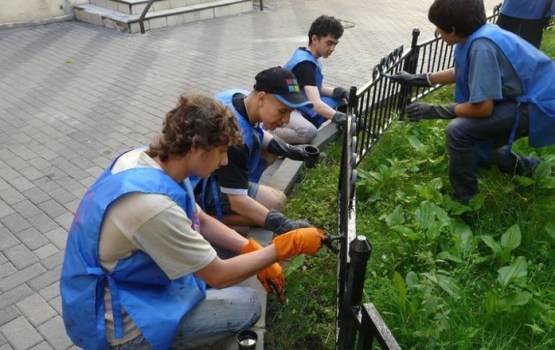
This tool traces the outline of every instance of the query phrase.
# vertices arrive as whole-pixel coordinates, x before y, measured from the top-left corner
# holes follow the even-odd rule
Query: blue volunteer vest
[[[555,83],[555,64],[551,59],[528,43],[512,33],[502,30],[498,26],[487,23],[470,36],[464,44],[456,44],[455,51],[456,87],[455,101],[459,103],[468,101],[470,93],[468,84],[469,64],[469,50],[474,40],[478,38],[486,38],[493,41],[505,55],[517,74],[524,93],[516,98],[518,104],[527,103],[529,116],[529,145],[536,147],[546,146],[555,143]],[[516,108],[515,123],[509,141],[509,148],[513,141],[520,116],[520,108]]]
[[[500,12],[501,14],[513,17],[527,19],[541,19],[548,15],[550,7],[547,0],[522,0],[518,1],[504,0]]]
[[[264,166],[260,164],[261,157],[261,148],[254,149],[254,142],[253,138],[257,137],[259,141],[259,144],[262,148],[263,134],[263,130],[259,127],[253,127],[245,117],[241,115],[233,105],[232,100],[233,95],[240,93],[248,96],[249,92],[245,90],[235,89],[231,89],[220,93],[215,96],[215,98],[227,106],[233,113],[241,129],[243,142],[246,146],[249,152],[249,158],[248,162],[249,172],[249,181],[257,183],[260,179],[262,173],[264,169]]]
[[[191,188],[187,179],[180,186],[162,170],[151,168],[135,168],[112,174],[110,170],[115,160],[88,190],[81,202],[69,231],[60,282],[63,316],[67,334],[76,345],[86,349],[108,349],[105,326],[104,286],[107,282],[110,287],[114,324],[114,335],[116,339],[123,337],[123,328],[121,308],[125,309],[153,349],[169,349],[175,337],[180,320],[194,307],[205,298],[206,284],[191,274],[171,281],[167,276],[148,255],[140,251],[118,262],[113,272],[109,273],[101,267],[98,254],[100,231],[104,217],[109,206],[124,195],[134,192],[165,194],[178,204],[192,221],[195,229],[200,227]]]
[[[306,61],[312,62],[316,67],[316,85],[319,91],[322,87],[324,78],[321,63],[308,51],[303,48],[297,48],[296,50],[290,59],[283,67],[291,71],[292,71],[295,66],[300,63]],[[297,109],[301,112],[304,117],[317,127],[320,127],[327,119],[318,114],[311,108],[304,106]],[[328,96],[321,96],[321,100],[335,110],[340,102]],[[306,98],[306,95],[303,88],[301,91],[302,95]]]
[[[242,139],[248,150],[249,154],[248,164],[249,172],[249,181],[258,183],[263,172],[266,167],[266,162],[261,156],[261,151],[263,136],[263,130],[259,127],[252,127],[246,117],[245,119],[233,105],[232,100],[233,95],[240,93],[248,96],[249,91],[238,89],[231,89],[218,94],[214,97],[227,106],[233,113],[237,121],[242,133]],[[199,201],[199,205],[206,211],[206,205],[207,187],[210,186],[211,191],[218,220],[223,222],[223,211],[216,176],[213,172],[208,178],[203,179],[196,177],[191,179],[194,188],[201,186]],[[255,149],[254,137],[258,137],[260,147]]]

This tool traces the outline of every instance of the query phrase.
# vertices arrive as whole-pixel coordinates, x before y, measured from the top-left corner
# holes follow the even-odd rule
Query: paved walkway
[[[123,151],[147,143],[159,129],[164,114],[173,107],[180,93],[197,90],[212,94],[231,87],[251,88],[257,71],[285,62],[296,46],[306,45],[306,33],[312,20],[322,13],[331,14],[345,21],[347,29],[336,52],[324,62],[329,84],[347,87],[363,85],[370,77],[372,68],[381,57],[400,44],[409,45],[413,27],[421,27],[423,39],[431,37],[434,28],[425,20],[430,0],[265,0],[265,11],[206,21],[135,35],[126,34],[76,22],[69,22],[0,31],[0,349],[66,349],[74,347],[66,336],[62,323],[58,281],[68,227],[81,196],[112,158]],[[498,2],[486,1],[489,10]]]

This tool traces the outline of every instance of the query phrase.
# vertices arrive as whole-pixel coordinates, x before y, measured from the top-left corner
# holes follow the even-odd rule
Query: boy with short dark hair
[[[435,0],[429,9],[428,18],[435,26],[442,39],[449,45],[455,45],[455,67],[444,71],[421,74],[400,73],[391,78],[398,82],[415,86],[429,86],[433,84],[456,83],[455,104],[439,105],[416,102],[406,107],[408,119],[415,122],[424,119],[453,119],[446,128],[446,141],[449,153],[449,177],[454,190],[453,198],[466,204],[478,191],[477,166],[495,165],[503,172],[530,177],[541,160],[536,157],[523,156],[511,151],[512,144],[516,139],[528,136],[530,145],[539,147],[555,143],[555,63],[543,53],[519,37],[492,24],[487,24],[483,0]]]
[[[298,47],[284,67],[292,71],[298,81],[303,95],[312,103],[312,107],[300,107],[291,113],[291,121],[285,126],[277,129],[273,134],[292,144],[309,143],[315,138],[317,130],[325,121],[329,120],[341,126],[347,121],[344,113],[337,110],[340,106],[346,107],[349,91],[340,87],[333,88],[325,85],[322,65],[319,59],[329,57],[334,51],[344,31],[343,26],[339,20],[332,16],[322,15],[312,23],[308,33],[308,47]]]

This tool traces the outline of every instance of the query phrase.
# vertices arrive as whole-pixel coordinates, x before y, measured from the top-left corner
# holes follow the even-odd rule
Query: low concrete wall
[[[8,27],[22,25],[28,25],[44,23],[61,20],[73,19],[73,11],[72,6],[90,2],[87,0],[2,0],[0,3],[0,27]]]

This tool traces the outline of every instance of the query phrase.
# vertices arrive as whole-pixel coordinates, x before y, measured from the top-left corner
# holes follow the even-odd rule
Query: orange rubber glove
[[[267,268],[261,271],[257,275],[257,277],[269,295],[273,294],[274,290],[276,291],[276,295],[281,303],[285,303],[286,298],[284,292],[285,279],[283,275],[283,271],[281,266],[276,262]],[[243,248],[239,253],[242,254],[249,253],[263,248],[257,241],[251,238],[247,244]]]
[[[324,230],[312,227],[310,228],[302,228],[290,231],[274,238],[272,242],[275,246],[278,261],[284,260],[300,254],[306,254],[311,255],[316,253],[322,247],[322,240],[324,237]]]

